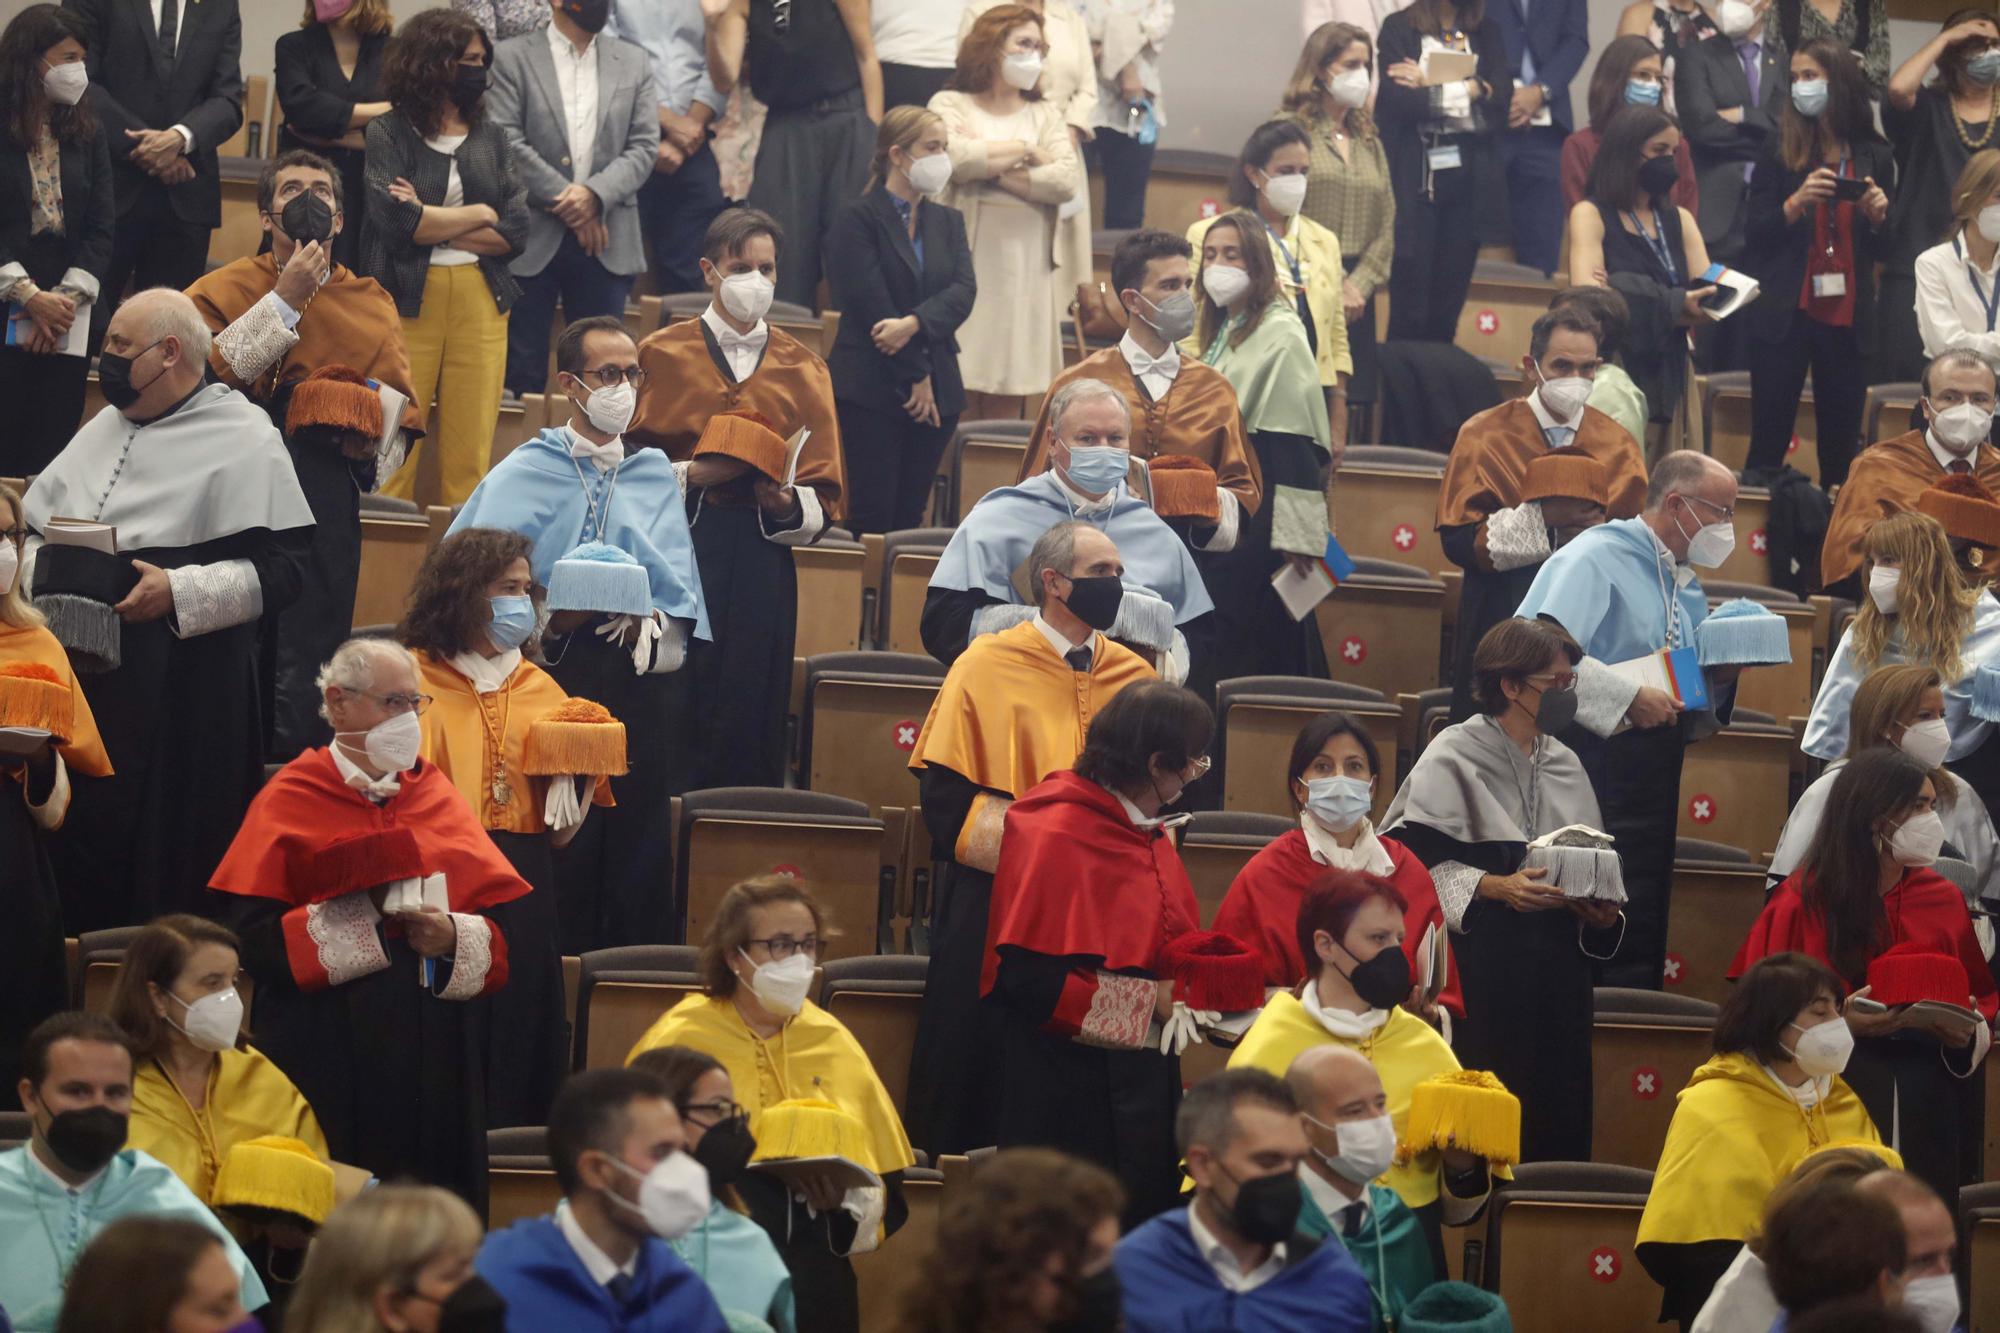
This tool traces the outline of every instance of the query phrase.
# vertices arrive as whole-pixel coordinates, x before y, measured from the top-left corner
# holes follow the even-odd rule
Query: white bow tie
[[[397,795],[400,790],[400,783],[397,775],[386,775],[380,779],[372,780],[362,773],[355,773],[348,777],[347,782],[350,787],[377,801],[385,801]]]
[[[726,327],[717,333],[718,344],[726,350],[738,347],[756,347],[762,345],[765,335],[757,330],[747,333],[739,333],[732,328]]]
[[[610,470],[623,461],[626,452],[621,437],[599,446],[572,433],[569,451],[573,458],[591,463],[602,470]]]
[[[1157,358],[1152,357],[1141,350],[1133,349],[1131,362],[1134,374],[1138,376],[1157,374],[1171,379],[1176,377],[1181,364],[1181,359],[1177,348],[1170,347],[1167,353]]]

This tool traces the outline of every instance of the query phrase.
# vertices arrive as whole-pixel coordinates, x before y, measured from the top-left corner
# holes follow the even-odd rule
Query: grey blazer
[[[540,273],[555,255],[568,228],[548,210],[552,199],[573,182],[566,115],[547,32],[537,30],[500,42],[495,54],[484,110],[506,136],[518,180],[526,186],[531,223],[525,247],[511,262],[512,273],[525,277]],[[623,276],[642,272],[647,263],[636,195],[653,173],[660,136],[649,58],[637,45],[600,33],[592,43],[598,71],[598,127],[591,175],[583,182],[599,199],[610,243],[598,259],[607,271]]]

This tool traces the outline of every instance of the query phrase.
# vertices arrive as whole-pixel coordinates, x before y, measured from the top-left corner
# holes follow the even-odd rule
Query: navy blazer
[[[919,207],[918,224],[924,248],[921,270],[910,237],[886,188],[879,186],[841,208],[825,242],[832,301],[843,314],[828,363],[837,399],[885,411],[900,410],[917,382],[928,374],[940,416],[960,414],[966,405],[955,333],[971,312],[977,288],[963,213],[926,198]],[[885,357],[875,348],[870,331],[878,321],[912,314],[919,318],[920,329],[895,357]]]
[[[1554,123],[1566,135],[1576,129],[1568,90],[1590,51],[1587,30],[1587,0],[1488,0],[1487,12],[1501,32],[1509,69],[1518,85],[1526,81],[1520,76],[1523,51],[1533,54],[1534,81],[1548,88],[1548,106]]]

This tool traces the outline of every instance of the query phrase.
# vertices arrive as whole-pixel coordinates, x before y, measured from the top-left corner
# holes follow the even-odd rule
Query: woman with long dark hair
[[[1844,482],[1858,442],[1867,377],[1863,331],[1870,327],[1874,309],[1872,268],[1883,255],[1895,165],[1889,146],[1876,133],[1866,84],[1852,54],[1837,42],[1822,37],[1791,54],[1791,93],[1781,113],[1778,141],[1753,172],[1741,269],[1759,279],[1762,294],[1735,318],[1746,319],[1752,344],[1752,431],[1745,477],[1766,480],[1782,466],[1808,370],[1813,384],[1820,483],[1828,488]]]
[[[298,30],[279,36],[275,45],[275,92],[284,120],[279,132],[279,151],[310,149],[333,163],[340,175],[344,200],[359,201],[365,197],[365,131],[368,124],[392,108],[382,91],[382,61],[392,28],[388,0],[307,0]],[[334,261],[353,270],[360,260],[359,210],[331,243]]]
[[[110,259],[115,216],[110,158],[105,134],[86,97],[85,54],[91,31],[76,11],[37,3],[19,12],[0,34],[0,297],[16,320],[0,353],[0,397],[10,405],[8,428],[0,438],[0,476],[26,477],[40,473],[73,434],[81,418],[89,359],[81,344]],[[74,333],[78,340],[74,354],[62,351]]]
[[[1627,35],[1616,38],[1600,52],[1588,86],[1587,101],[1588,123],[1565,138],[1561,154],[1560,175],[1566,207],[1572,209],[1587,196],[1590,171],[1614,115],[1626,107],[1649,107],[1672,113],[1662,100],[1665,83],[1662,52],[1648,37]],[[1697,210],[1699,198],[1689,146],[1684,138],[1677,143],[1672,154],[1676,172],[1671,195],[1673,204],[1692,213]]]
[[[226,1333],[244,1326],[246,1315],[240,1285],[223,1242],[206,1227],[181,1217],[129,1216],[107,1225],[78,1257],[69,1275],[68,1290],[56,1328],[57,1333],[90,1333],[115,1329],[125,1333]]]
[[[1960,889],[1931,870],[1944,839],[1935,788],[1926,765],[1900,751],[1874,748],[1852,757],[1828,794],[1824,815],[1802,865],[1778,889],[1752,928],[1731,969],[1732,978],[1772,952],[1801,951],[1830,965],[1849,993],[1844,1010],[1857,1042],[1846,1075],[1878,1124],[1897,1128],[1893,1143],[1904,1154],[1908,1168],[1945,1195],[1965,1181],[1974,1128],[1970,1077],[1990,1041],[1976,1027],[1990,1024],[2000,1003]],[[1933,978],[1963,969],[1966,991],[1925,996],[1976,1009],[1980,1023],[1971,1026],[1915,1009],[1885,988],[1889,1010],[1857,1004],[1861,992],[1917,966]]]

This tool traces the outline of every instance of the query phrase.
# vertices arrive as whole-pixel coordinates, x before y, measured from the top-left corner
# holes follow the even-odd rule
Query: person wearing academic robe
[[[1283,297],[1263,221],[1240,210],[1218,219],[1203,234],[1198,324],[1192,340],[1183,347],[1222,375],[1234,391],[1264,490],[1263,502],[1243,516],[1234,546],[1226,552],[1205,553],[1199,560],[1217,610],[1218,679],[1270,674],[1325,678],[1327,664],[1315,617],[1294,618],[1269,581],[1285,564],[1316,563],[1324,548],[1324,479],[1331,464],[1331,430],[1311,346],[1295,307]],[[1310,552],[1273,550],[1273,535],[1279,509],[1304,516]]]
[[[1096,352],[1062,371],[1052,383],[1037,420],[1018,477],[1024,481],[1046,470],[1053,447],[1050,406],[1063,386],[1081,378],[1107,382],[1125,398],[1130,412],[1130,454],[1144,462],[1162,455],[1187,455],[1216,474],[1217,510],[1213,523],[1193,527],[1186,537],[1194,551],[1228,552],[1235,544],[1241,523],[1263,502],[1263,484],[1256,457],[1249,444],[1234,391],[1222,373],[1181,352],[1177,344],[1195,330],[1189,242],[1162,230],[1140,229],[1120,242],[1112,257],[1111,278],[1127,320],[1127,331],[1117,346]]]
[[[1256,959],[1226,937],[1236,954],[1226,960],[1200,955],[1195,946],[1216,938],[1201,929],[1189,877],[1161,823],[1161,812],[1204,770],[1213,721],[1209,708],[1188,690],[1163,682],[1142,682],[1122,691],[1094,719],[1074,769],[1058,771],[1009,808],[995,875],[981,994],[1004,1011],[997,1140],[999,1147],[1055,1147],[1111,1170],[1125,1188],[1128,1225],[1172,1207],[1178,1190],[1172,1125],[1180,1090],[1179,1053],[1196,1035],[1194,1013],[1255,1009],[1263,994]]]
[[[1298,914],[1298,934],[1311,944],[1314,974],[1299,985],[1273,995],[1227,1061],[1232,1068],[1255,1068],[1283,1076],[1305,1052],[1332,1045],[1355,1052],[1372,1064],[1385,1092],[1384,1108],[1400,1135],[1408,1124],[1414,1088],[1429,1078],[1458,1073],[1461,1064],[1436,1030],[1405,1008],[1392,992],[1408,997],[1410,970],[1396,941],[1405,904],[1389,883],[1361,872],[1330,870],[1312,882],[1303,895]],[[1467,1224],[1482,1208],[1491,1184],[1487,1164],[1471,1154],[1425,1149],[1376,1174],[1412,1214],[1439,1275],[1446,1271],[1441,1227]]]
[[[1867,529],[1883,517],[1916,508],[1920,494],[1948,476],[1968,473],[1990,490],[2000,491],[2000,452],[1990,442],[1990,423],[1996,391],[1996,371],[1980,353],[1966,349],[1952,349],[1935,356],[1924,370],[1925,410],[1930,426],[1869,445],[1856,456],[1846,482],[1839,488],[1821,551],[1820,581],[1830,592],[1854,577],[1864,565]],[[1854,588],[1845,595],[1864,594],[1866,589]],[[1949,420],[1940,419],[1946,411],[1955,411]]]
[[[1669,649],[1692,647],[1709,608],[1697,571],[1719,565],[1733,545],[1737,480],[1727,467],[1704,454],[1681,450],[1663,456],[1652,470],[1645,510],[1639,517],[1610,521],[1581,534],[1544,561],[1522,601],[1519,616],[1553,621],[1580,646],[1573,723],[1553,728],[1583,765],[1604,820],[1593,827],[1615,838],[1625,894],[1623,931],[1596,945],[1599,984],[1654,989],[1663,985],[1668,911],[1685,747],[1729,722],[1740,666],[1716,666],[1705,671],[1709,708],[1684,711],[1675,697],[1609,668]],[[1545,834],[1570,821],[1546,824],[1537,831]]]
[[[1489,629],[1473,662],[1481,714],[1445,729],[1424,748],[1383,818],[1384,831],[1405,844],[1429,869],[1453,942],[1468,1017],[1455,1042],[1459,1058],[1472,1068],[1490,1071],[1520,1100],[1523,1160],[1588,1160],[1591,1137],[1591,958],[1615,942],[1616,907],[1566,895],[1541,883],[1547,871],[1526,865],[1528,842],[1574,824],[1603,830],[1599,803],[1577,755],[1555,735],[1574,712],[1578,647],[1555,626],[1516,617]]]
[[[120,585],[130,588],[114,604],[68,596],[50,626],[75,658],[79,641],[114,652],[117,665],[93,679],[93,710],[116,775],[74,778],[76,801],[51,854],[64,893],[65,925],[76,934],[203,906],[207,879],[264,776],[257,640],[259,618],[288,605],[299,591],[314,520],[278,431],[254,403],[224,384],[203,384],[210,337],[193,303],[179,293],[159,288],[130,298],[111,319],[98,372],[110,405],[87,422],[23,497],[26,529],[45,538],[56,517],[103,524],[114,530]],[[46,596],[45,545],[37,552],[32,591],[45,612],[54,609]]]
[[[752,1217],[770,1236],[792,1274],[800,1333],[860,1333],[858,1291],[850,1255],[872,1251],[909,1217],[900,1177],[916,1161],[900,1116],[864,1050],[846,1026],[805,996],[827,926],[809,890],[793,877],[770,875],[734,885],[719,903],[702,946],[702,994],[687,996],[656,1021],[634,1046],[627,1063],[660,1046],[688,1047],[718,1059],[727,1071],[735,1099],[747,1113],[750,1137],[767,1146],[781,1141],[778,1126],[831,1117],[844,1126],[849,1159],[881,1179],[881,1186],[845,1189],[823,1176],[791,1185],[778,1176],[751,1170],[735,1184]]]
[[[1678,1320],[1686,1330],[1760,1222],[1768,1195],[1811,1153],[1835,1144],[1881,1145],[1876,1123],[1841,1074],[1844,1021],[1840,1010],[1841,982],[1822,962],[1796,953],[1779,953],[1744,969],[1717,1020],[1713,1053],[1680,1092],[1637,1235],[1636,1255],[1663,1291],[1662,1320]]]
[[[1298,1173],[1304,1195],[1297,1229],[1316,1238],[1338,1237],[1363,1273],[1373,1299],[1373,1333],[1386,1333],[1400,1326],[1403,1312],[1422,1291],[1443,1278],[1416,1217],[1393,1190],[1373,1182],[1387,1171],[1396,1150],[1397,1135],[1384,1087],[1374,1065],[1360,1053],[1340,1045],[1320,1045],[1299,1054],[1284,1075],[1299,1106],[1312,1152],[1301,1162]]]
[[[1943,1194],[1977,1177],[1970,1172],[1977,1136],[1972,1079],[1992,1043],[1991,1027],[2000,999],[1960,889],[1930,869],[1944,840],[1934,785],[1923,764],[1898,750],[1872,749],[1852,757],[1834,783],[1820,827],[1800,868],[1785,880],[1752,927],[1729,971],[1733,978],[1769,954],[1796,950],[1829,965],[1850,992],[1867,988],[1874,1002],[1891,1006],[1888,1012],[1860,1012],[1850,1004],[1847,1019],[1856,1040],[1846,1077],[1913,1172]],[[1924,998],[1977,1011],[1970,1029],[1902,1007]]]
[[[2000,575],[2000,498],[1969,472],[1945,476],[1918,494],[1914,509],[1937,520],[1944,529],[1961,576],[1970,587],[1990,587]]]
[[[51,1015],[31,1032],[22,1053],[21,1089],[31,1128],[29,1142],[0,1153],[0,1297],[0,1309],[21,1333],[51,1333],[60,1318],[66,1279],[83,1251],[100,1231],[124,1216],[143,1215],[180,1217],[199,1224],[215,1235],[239,1281],[242,1308],[254,1312],[268,1303],[267,1290],[245,1254],[214,1213],[168,1167],[137,1148],[123,1147],[132,1096],[132,1058],[123,1033],[108,1017],[71,1010]]]
[[[1084,522],[1061,523],[1043,533],[1029,553],[1027,569],[1039,603],[1035,619],[975,639],[949,670],[913,747],[910,766],[919,779],[919,802],[935,861],[942,866],[930,919],[930,962],[914,1046],[913,1067],[927,1071],[909,1087],[905,1112],[916,1141],[930,1153],[961,1152],[995,1142],[998,1103],[997,1074],[989,1054],[1001,1041],[999,1014],[981,1002],[980,979],[988,936],[990,898],[1009,805],[1081,753],[1089,723],[1124,687],[1156,676],[1137,655],[1105,637],[1095,626],[1113,624],[1121,597],[1118,551],[1104,532]]]
[[[1126,1333],[1289,1333],[1306,1328],[1325,1333],[1364,1333],[1372,1327],[1372,1300],[1365,1277],[1342,1243],[1306,1235],[1298,1226],[1304,1196],[1297,1172],[1312,1150],[1292,1092],[1282,1078],[1259,1069],[1228,1069],[1190,1087],[1184,1094],[1177,1141],[1195,1188],[1191,1206],[1162,1214],[1127,1233],[1114,1251]]]
[[[46,842],[62,826],[72,798],[70,772],[103,777],[112,772],[88,702],[65,652],[24,597],[19,570],[24,536],[19,493],[0,485],[0,726],[33,726],[52,734],[29,755],[0,754],[0,862],[10,886],[9,926],[0,949],[0,1109],[14,1106],[20,1047],[33,1025],[64,1006],[68,993],[62,902]]]
[[[757,209],[732,209],[717,217],[704,238],[702,272],[714,299],[700,317],[663,328],[647,336],[638,349],[643,379],[635,418],[627,433],[630,445],[658,447],[677,465],[713,633],[689,648],[689,789],[750,785],[782,786],[795,638],[796,574],[790,548],[814,544],[843,514],[844,470],[832,383],[825,363],[791,335],[766,323],[779,257],[778,224]],[[713,416],[750,416],[788,442],[800,429],[809,432],[783,477],[757,471],[740,457],[694,457]]]
[[[508,984],[492,998],[486,1098],[489,1126],[543,1125],[569,1062],[569,1033],[564,1011],[561,910],[554,860],[592,813],[578,801],[577,776],[550,773],[541,753],[548,728],[568,726],[570,695],[523,653],[538,650],[530,539],[519,533],[472,527],[447,537],[419,570],[397,638],[415,653],[432,706],[422,715],[422,758],[446,776],[531,893],[493,910],[510,943]],[[600,773],[585,773],[594,783],[592,800],[609,805],[609,786]],[[617,754],[590,765],[614,772]],[[622,733],[610,746],[622,751]]]
[[[668,814],[672,798],[688,789],[696,742],[690,717],[688,641],[706,642],[712,632],[676,471],[660,451],[627,447],[624,434],[633,411],[632,377],[639,373],[639,353],[620,320],[597,317],[568,324],[557,344],[558,379],[573,404],[567,425],[547,428],[492,467],[453,522],[452,536],[475,527],[516,532],[530,540],[533,583],[545,592],[557,583],[557,566],[580,578],[574,608],[553,613],[542,637],[542,655],[556,687],[604,706],[626,728],[628,768],[617,780],[617,805],[587,818],[553,865],[563,954],[578,954],[602,947],[675,941],[682,927],[673,895]],[[623,563],[637,564],[645,587],[628,603],[611,594]],[[590,555],[596,567],[567,565],[572,551]]]
[[[1216,913],[1212,928],[1235,937],[1260,954],[1266,986],[1290,990],[1308,977],[1298,930],[1300,905],[1308,885],[1324,877],[1327,869],[1361,871],[1392,883],[1405,902],[1403,947],[1418,989],[1430,989],[1439,964],[1445,973],[1434,1002],[1460,1020],[1465,1012],[1458,978],[1442,939],[1447,927],[1428,870],[1401,842],[1377,834],[1368,814],[1376,798],[1380,764],[1375,742],[1364,727],[1345,712],[1329,711],[1312,717],[1296,736],[1287,768],[1287,787],[1301,824],[1266,845],[1237,873]]]
[[[1099,528],[1118,548],[1125,592],[1110,636],[1147,657],[1164,674],[1177,670],[1196,692],[1215,681],[1212,603],[1197,564],[1180,535],[1159,512],[1157,486],[1150,504],[1129,488],[1129,411],[1123,398],[1099,380],[1075,380],[1058,391],[1049,407],[1054,442],[1047,471],[987,495],[962,519],[940,557],[926,595],[921,626],[924,645],[937,660],[951,666],[973,638],[1031,619],[1035,608],[1022,600],[1015,577],[1036,540],[1057,523],[1079,519]]]
[[[1452,448],[1440,489],[1436,525],[1446,555],[1465,572],[1452,672],[1452,721],[1463,721],[1477,712],[1472,689],[1472,656],[1487,629],[1514,615],[1540,568],[1561,542],[1607,518],[1635,518],[1644,507],[1647,473],[1639,445],[1625,429],[1586,402],[1600,358],[1597,324],[1584,310],[1557,309],[1536,317],[1522,364],[1523,377],[1535,386],[1529,394],[1475,415],[1464,423]],[[1578,480],[1529,479],[1529,468],[1542,458],[1587,458],[1601,469],[1602,494],[1578,495]],[[1595,475],[1582,484],[1599,484]]]
[[[314,1108],[334,1156],[388,1180],[406,1175],[451,1189],[482,1210],[486,1199],[486,1056],[489,997],[508,983],[509,943],[493,910],[530,893],[441,770],[420,759],[421,674],[409,651],[387,640],[356,639],[338,649],[323,673],[334,746],[308,751],[275,774],[256,798],[212,880],[221,910],[243,940],[245,968],[255,984],[258,1040]]]

